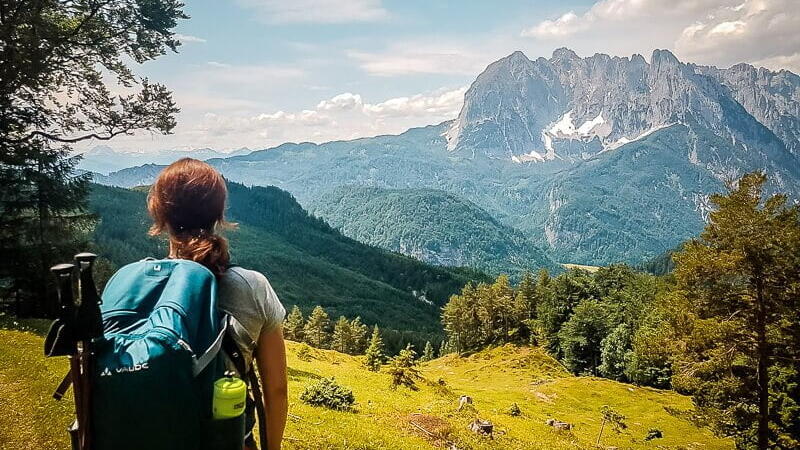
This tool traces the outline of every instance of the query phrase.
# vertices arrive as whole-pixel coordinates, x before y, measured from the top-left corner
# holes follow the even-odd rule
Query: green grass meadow
[[[606,404],[625,415],[628,428],[619,433],[606,426],[600,447],[678,449],[733,449],[733,442],[714,437],[708,429],[698,427],[690,421],[692,404],[689,398],[672,392],[634,386],[596,378],[571,376],[553,359],[537,348],[506,346],[486,350],[468,357],[448,356],[423,364],[417,392],[404,388],[390,390],[388,374],[368,372],[358,358],[327,350],[310,349],[302,344],[288,342],[290,415],[285,438],[285,449],[424,449],[435,448],[482,449],[571,449],[594,448],[601,421],[599,409]],[[67,358],[44,358],[42,353],[44,321],[17,323],[7,320],[0,321],[0,413],[0,449],[51,449],[68,448],[66,428],[72,419],[72,400],[69,396],[60,402],[53,400],[50,395],[67,369]],[[320,378],[332,376],[355,393],[356,403],[354,411],[334,411],[301,403],[298,399],[305,386]],[[467,424],[477,417],[494,422],[494,439],[474,434],[467,429]],[[549,417],[573,424],[573,431],[559,432],[544,423]],[[461,395],[471,395],[475,404],[458,411],[458,400]],[[664,438],[644,441],[650,428],[661,429]],[[514,402],[519,406],[522,415],[512,416],[508,411]]]

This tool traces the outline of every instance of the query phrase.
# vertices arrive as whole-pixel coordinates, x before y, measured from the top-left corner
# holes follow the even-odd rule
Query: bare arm
[[[263,389],[263,398],[266,415],[268,450],[280,450],[287,418],[288,408],[287,369],[285,347],[281,327],[269,332],[262,333],[257,344],[256,359]]]

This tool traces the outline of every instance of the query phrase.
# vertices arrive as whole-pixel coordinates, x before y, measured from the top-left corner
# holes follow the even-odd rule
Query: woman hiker
[[[148,198],[148,211],[154,222],[149,233],[155,235],[168,234],[170,258],[192,260],[205,266],[215,274],[218,282],[218,299],[220,308],[232,318],[234,340],[244,356],[247,371],[254,362],[257,366],[263,388],[263,398],[255,401],[263,401],[266,420],[267,450],[280,450],[288,411],[286,359],[282,328],[285,310],[265,276],[258,272],[231,265],[227,240],[216,232],[223,228],[233,226],[223,219],[228,192],[223,177],[207,163],[184,157],[164,169],[151,187]],[[245,450],[256,449],[252,430],[255,420],[253,408],[248,408]]]

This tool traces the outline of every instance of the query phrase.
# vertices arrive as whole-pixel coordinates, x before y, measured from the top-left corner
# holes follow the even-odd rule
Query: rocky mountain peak
[[[552,55],[551,61],[575,61],[581,59],[574,51],[570,49],[565,47],[555,49]]]
[[[651,59],[651,65],[656,66],[677,66],[681,64],[677,57],[670,51],[665,49],[655,49],[652,54]]]
[[[617,148],[664,128],[680,123],[690,123],[708,130],[735,145],[759,145],[762,138],[757,130],[762,125],[773,131],[790,151],[800,151],[800,78],[742,65],[721,69],[684,64],[669,50],[654,49],[649,65],[642,55],[636,54],[627,59],[599,53],[583,59],[567,47],[554,50],[551,59],[538,58],[532,61],[518,51],[490,65],[475,81],[465,95],[464,107],[446,134],[449,151],[464,150],[475,156],[510,159],[516,162],[529,162],[562,164],[580,161]],[[737,117],[735,110],[743,107],[753,117]]]

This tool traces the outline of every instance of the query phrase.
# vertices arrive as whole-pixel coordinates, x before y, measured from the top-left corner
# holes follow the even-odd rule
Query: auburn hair
[[[227,190],[225,181],[218,171],[205,162],[190,158],[183,158],[173,163],[161,171],[149,191],[147,202],[148,211],[154,222],[148,233],[154,236],[164,233],[168,234],[170,246],[170,257],[195,261],[210,269],[214,274],[219,275],[225,272],[230,262],[228,243],[225,238],[217,234],[217,230],[233,225],[225,221],[224,214],[227,197]]]

